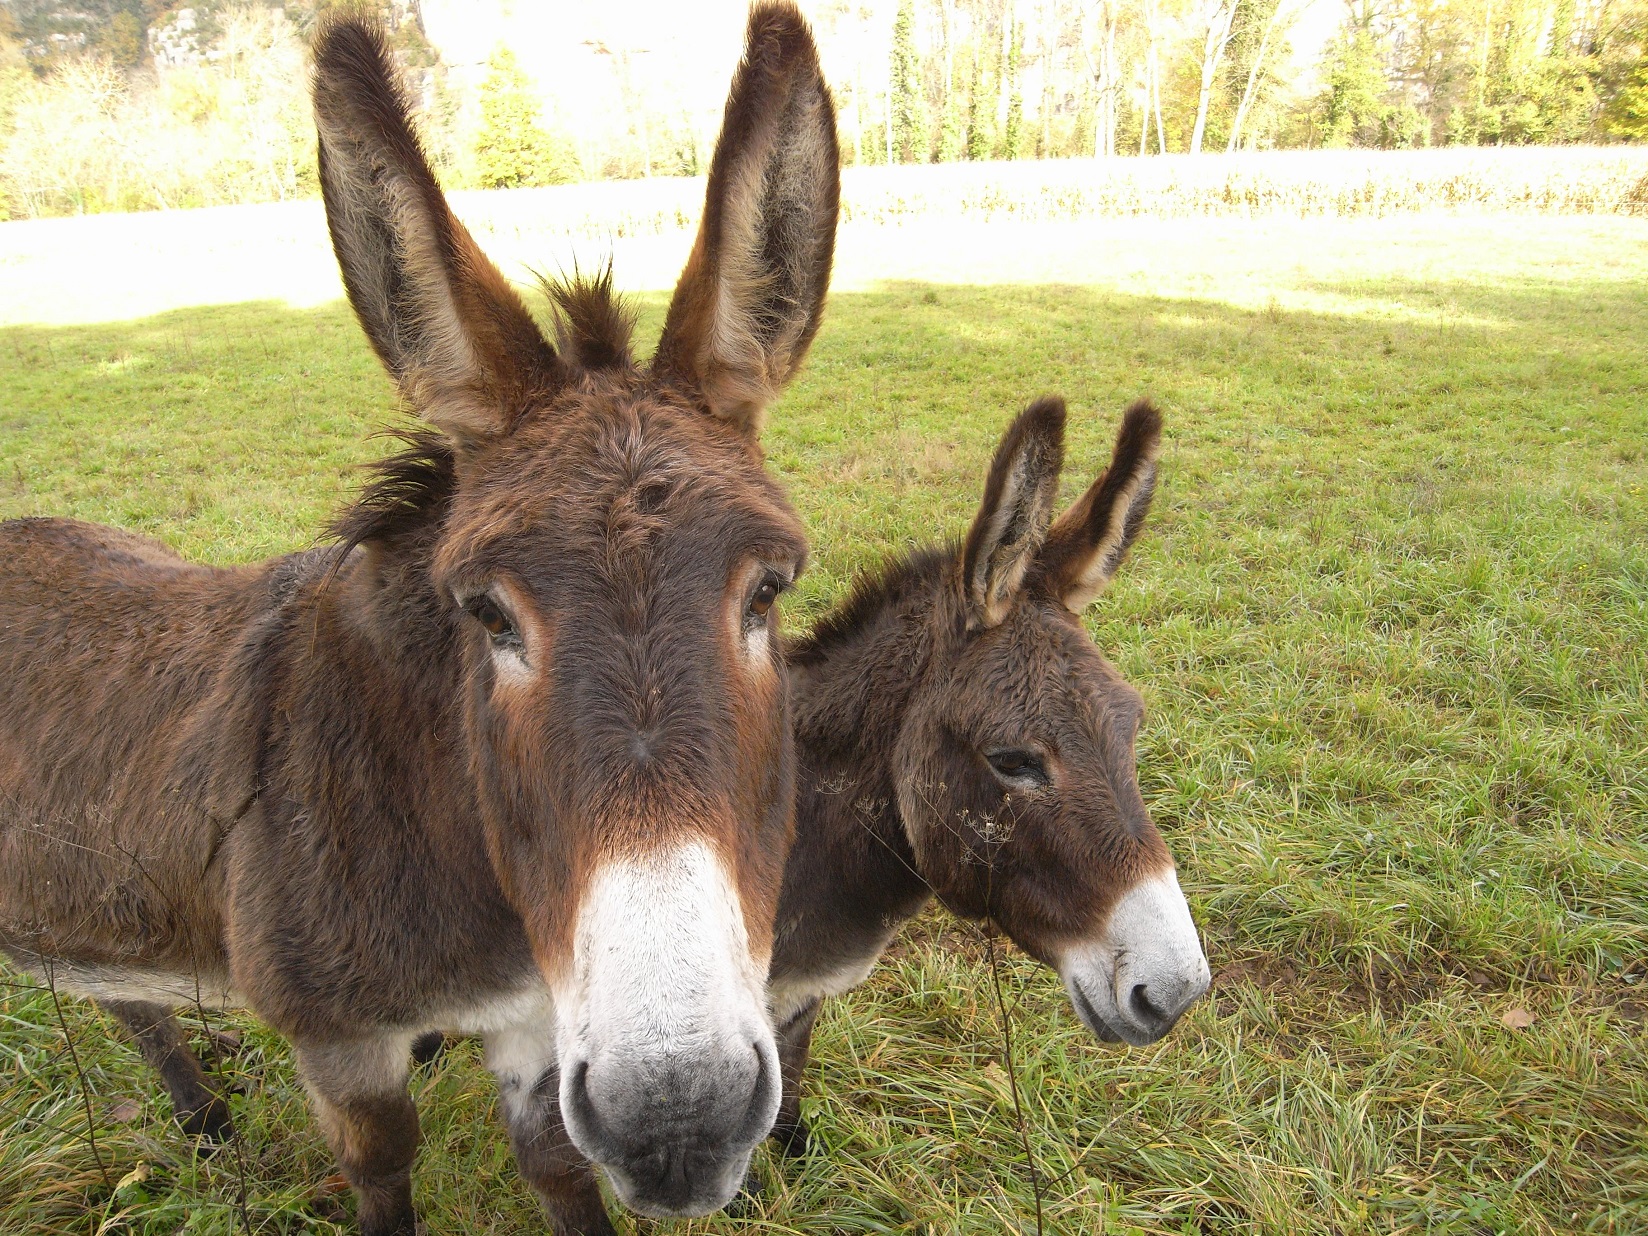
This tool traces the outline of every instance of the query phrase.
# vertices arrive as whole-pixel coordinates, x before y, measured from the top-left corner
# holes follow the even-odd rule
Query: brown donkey
[[[999,446],[976,520],[964,544],[895,561],[867,581],[788,653],[800,777],[796,840],[786,868],[769,982],[783,1067],[784,1099],[774,1135],[789,1154],[805,1146],[799,1087],[821,1001],[862,981],[898,928],[936,896],[961,917],[991,920],[1030,953],[1059,971],[1078,1016],[1101,1038],[1143,1045],[1161,1037],[1210,984],[1208,967],[1169,853],[1145,809],[1136,780],[1134,742],[1143,702],[1095,647],[1077,616],[1111,580],[1144,520],[1152,496],[1161,424],[1158,412],[1141,402],[1124,419],[1109,468],[1049,530],[1062,456],[1064,406],[1044,399],[1020,415]],[[565,1236],[602,1236],[613,1231],[590,1184],[549,1206]]]
[[[419,1128],[405,1085],[410,1042],[433,1028],[483,1035],[521,1172],[546,1197],[591,1179],[587,1165],[554,1149],[562,1124],[628,1203],[653,1215],[706,1213],[732,1197],[780,1102],[779,1071],[764,984],[793,811],[794,756],[772,604],[803,564],[799,521],[762,468],[757,437],[764,409],[796,370],[818,326],[833,252],[838,186],[833,110],[807,26],[787,3],[755,7],[709,179],[704,219],[650,368],[631,361],[628,320],[602,282],[558,290],[559,347],[546,343],[521,301],[450,212],[420,149],[381,34],[355,17],[323,23],[315,44],[314,88],[327,219],[354,311],[405,398],[430,424],[338,521],[339,544],[252,567],[213,569],[185,563],[155,541],[66,519],[0,524],[0,947],[22,968],[103,1003],[162,1072],[186,1128],[225,1133],[228,1119],[169,1012],[195,1002],[247,1006],[290,1039],[325,1132],[358,1196],[359,1225],[370,1235],[414,1230],[409,1179]]]

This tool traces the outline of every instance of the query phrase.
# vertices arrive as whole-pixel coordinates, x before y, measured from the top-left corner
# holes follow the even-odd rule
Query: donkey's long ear
[[[1162,424],[1161,414],[1147,401],[1140,400],[1128,410],[1119,429],[1111,463],[1084,495],[1059,518],[1049,533],[1037,566],[1041,577],[1070,610],[1079,613],[1107,587],[1137,535],[1148,512],[1154,490]]]
[[[674,295],[654,363],[654,373],[687,387],[709,412],[730,421],[752,439],[760,432],[764,412],[797,370],[819,325],[833,257],[839,193],[839,159],[833,101],[822,76],[810,30],[792,3],[759,3],[750,13],[744,56],[734,78],[708,180],[705,209],[697,238]]]
[[[994,456],[981,506],[964,544],[961,565],[961,582],[969,629],[994,626],[1004,619],[1041,545],[1048,528],[1062,464],[1065,406],[1062,400],[1052,396],[1033,403],[1018,416],[1001,441]]]
[[[314,42],[313,96],[319,139],[319,169],[330,234],[351,303],[375,350],[413,407],[463,447],[507,431],[524,404],[561,381],[561,366],[515,292],[449,210],[411,125],[409,107],[379,27],[357,14],[323,20]]]

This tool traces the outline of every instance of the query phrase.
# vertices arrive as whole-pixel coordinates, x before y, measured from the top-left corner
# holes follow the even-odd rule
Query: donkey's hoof
[[[810,1154],[813,1148],[813,1137],[809,1126],[804,1118],[798,1117],[794,1122],[775,1126],[770,1136],[781,1156],[788,1158],[798,1158]]]
[[[428,1066],[443,1054],[445,1046],[445,1037],[440,1031],[433,1031],[416,1037],[412,1045],[412,1059],[415,1066],[419,1067]]]
[[[214,1099],[199,1108],[178,1114],[178,1122],[184,1133],[201,1141],[199,1153],[210,1154],[233,1138],[235,1133],[227,1104],[220,1099]]]

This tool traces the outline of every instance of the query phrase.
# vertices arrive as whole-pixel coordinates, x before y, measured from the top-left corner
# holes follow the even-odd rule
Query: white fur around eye
[[[770,609],[766,615],[754,616],[749,607],[754,593],[764,580],[772,581],[780,595],[790,584],[794,577],[763,562],[755,561],[746,566],[736,591],[731,594],[735,599],[731,614],[735,632],[746,661],[752,667],[770,667],[773,659],[773,628],[777,621],[776,613]]]
[[[456,598],[466,611],[476,599],[483,595],[498,607],[519,637],[521,643],[507,642],[503,643],[489,639],[488,648],[493,664],[496,683],[500,685],[522,685],[533,677],[533,666],[527,655],[527,642],[538,642],[527,634],[532,623],[527,609],[515,590],[502,580],[497,580],[484,590],[460,595]]]
[[[523,684],[530,679],[532,670],[520,649],[492,644],[490,648],[496,677],[500,684],[515,685]]]

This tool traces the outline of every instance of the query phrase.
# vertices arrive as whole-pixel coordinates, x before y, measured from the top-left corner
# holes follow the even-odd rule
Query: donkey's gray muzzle
[[[578,1147],[605,1170],[621,1201],[638,1212],[656,1218],[700,1216],[721,1208],[731,1200],[744,1180],[753,1149],[766,1137],[776,1117],[780,1094],[778,1061],[771,1036],[757,1035],[740,1058],[706,1062],[669,1059],[637,1065],[632,1062],[577,1063],[563,1074],[561,1102],[568,1130]]]

